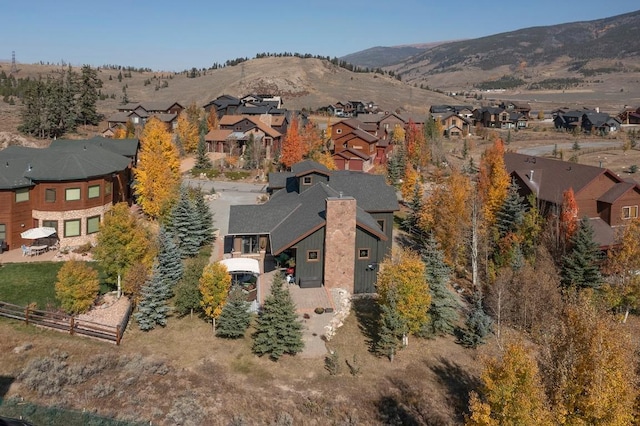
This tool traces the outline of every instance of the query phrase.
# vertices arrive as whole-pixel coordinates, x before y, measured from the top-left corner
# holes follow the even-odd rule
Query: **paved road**
[[[556,145],[545,145],[528,148],[520,149],[516,152],[527,155],[541,156],[552,153]],[[581,148],[586,148],[615,147],[620,146],[620,141],[609,141],[601,140],[603,141],[582,142],[578,141]],[[557,144],[557,149],[565,151],[565,156],[570,156],[573,148],[573,142],[569,142],[567,143],[563,143]]]
[[[210,201],[209,206],[214,215],[214,226],[220,230],[220,235],[223,236],[227,235],[228,231],[229,213],[231,205],[237,205],[256,204],[258,198],[262,195],[266,194],[266,183],[260,183],[231,182],[227,181],[214,181],[195,179],[186,179],[185,183],[192,187],[201,187],[204,193],[211,193],[213,188],[218,196],[215,200]]]

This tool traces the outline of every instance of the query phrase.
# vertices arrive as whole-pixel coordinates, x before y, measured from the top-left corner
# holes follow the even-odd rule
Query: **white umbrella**
[[[25,239],[34,239],[45,238],[57,232],[55,228],[51,227],[39,227],[33,228],[28,230],[21,233],[21,237]]]

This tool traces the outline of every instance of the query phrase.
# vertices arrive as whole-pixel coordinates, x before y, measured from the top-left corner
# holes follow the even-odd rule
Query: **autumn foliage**
[[[56,297],[60,302],[62,309],[69,314],[76,314],[83,313],[89,310],[98,295],[99,289],[98,272],[86,263],[86,262],[71,260],[64,263],[58,272],[57,279],[55,286]]]
[[[579,221],[578,216],[578,208],[574,193],[573,188],[569,188],[563,192],[563,202],[559,220],[560,220],[561,241],[566,248],[570,240],[577,230]]]
[[[388,294],[392,288],[396,298],[395,302],[398,311],[405,321],[410,332],[415,334],[428,320],[428,311],[431,301],[428,284],[425,277],[426,269],[419,255],[411,251],[401,249],[392,256],[384,260],[381,264],[377,279],[377,291],[380,298],[380,303],[384,305]]]
[[[201,305],[206,316],[212,319],[217,318],[221,313],[231,287],[231,278],[225,265],[219,262],[215,262],[206,266],[203,271],[202,276],[199,281],[199,290],[201,294]]]
[[[503,204],[506,198],[510,180],[509,175],[505,167],[504,156],[504,145],[501,139],[496,139],[492,147],[486,149],[481,158],[478,183],[478,189],[480,196],[484,217],[487,223],[490,227],[494,224],[496,214]]]
[[[284,138],[281,157],[281,161],[285,167],[289,168],[294,164],[301,161],[305,154],[305,145],[299,130],[299,118],[294,117],[288,127]]]
[[[177,198],[180,181],[180,169],[179,154],[177,149],[171,140],[171,135],[167,129],[166,125],[156,118],[151,118],[145,126],[141,140],[141,147],[138,164],[134,171],[136,183],[134,189],[138,203],[145,214],[152,218],[158,218],[168,213],[172,205]]]

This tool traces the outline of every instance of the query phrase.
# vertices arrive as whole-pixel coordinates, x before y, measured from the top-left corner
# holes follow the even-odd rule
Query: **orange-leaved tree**
[[[134,191],[137,197],[137,201],[145,214],[152,218],[158,218],[167,214],[177,199],[180,182],[180,164],[178,151],[171,139],[171,135],[167,129],[166,125],[153,116],[145,125],[141,140],[141,147],[138,165],[134,170],[135,184]]]
[[[218,115],[216,110],[213,106],[207,116],[207,127],[209,131],[213,130],[217,130],[219,127],[219,120]]]
[[[416,185],[420,185],[420,173],[414,168],[412,164],[406,163],[402,183],[400,188],[403,199],[407,201],[411,200],[416,190]]]
[[[491,147],[487,148],[482,155],[479,168],[478,189],[481,199],[484,218],[488,226],[493,226],[495,219],[495,215],[502,206],[507,196],[508,188],[510,184],[510,178],[505,166],[504,157],[504,145],[501,139],[496,139]]]
[[[471,224],[472,188],[470,179],[455,169],[443,182],[436,182],[433,191],[422,207],[418,219],[418,227],[425,232],[431,232],[443,251],[447,263],[454,267],[464,259],[464,253],[467,248],[466,241]]]
[[[572,187],[563,192],[563,200],[559,220],[560,232],[559,241],[563,249],[567,249],[569,245],[569,242],[576,231],[579,223],[578,214],[578,208],[573,189]]]
[[[69,314],[79,314],[88,311],[97,297],[99,290],[99,285],[98,272],[86,262],[74,260],[71,260],[64,263],[57,275],[57,281],[55,285],[56,298],[60,301],[62,309]]]
[[[622,235],[618,244],[608,251],[608,257],[607,268],[612,278],[602,287],[611,307],[624,310],[624,315],[623,324],[627,320],[630,309],[634,309],[640,306],[640,276],[637,271],[640,271],[640,237],[640,218],[636,218],[631,220],[622,232]]]
[[[288,127],[284,138],[281,156],[281,161],[285,167],[289,168],[294,164],[301,161],[305,154],[305,148],[299,129],[299,120],[297,117],[293,117],[291,122]]]
[[[430,152],[428,144],[423,131],[417,125],[417,124],[410,119],[407,128],[405,135],[408,159],[416,168],[423,168],[430,162]]]
[[[323,146],[323,142],[322,135],[318,129],[317,125],[310,120],[308,120],[304,127],[300,131],[300,136],[302,140],[303,147],[304,157],[308,157],[312,158],[315,154],[322,151]]]
[[[418,253],[408,250],[400,249],[381,263],[377,278],[376,288],[382,305],[386,304],[389,292],[393,290],[397,310],[405,322],[410,333],[417,333],[428,321],[428,311],[431,301],[429,286],[426,280],[426,268]]]

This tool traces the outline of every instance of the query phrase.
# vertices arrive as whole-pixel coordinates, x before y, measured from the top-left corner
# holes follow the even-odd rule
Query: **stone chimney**
[[[356,201],[353,197],[340,195],[339,197],[331,197],[326,199],[326,218],[324,260],[324,284],[327,289],[342,288],[353,294],[354,290],[356,227]]]
[[[270,114],[262,114],[259,116],[259,120],[265,124],[269,126],[273,125],[272,124],[272,115]]]

